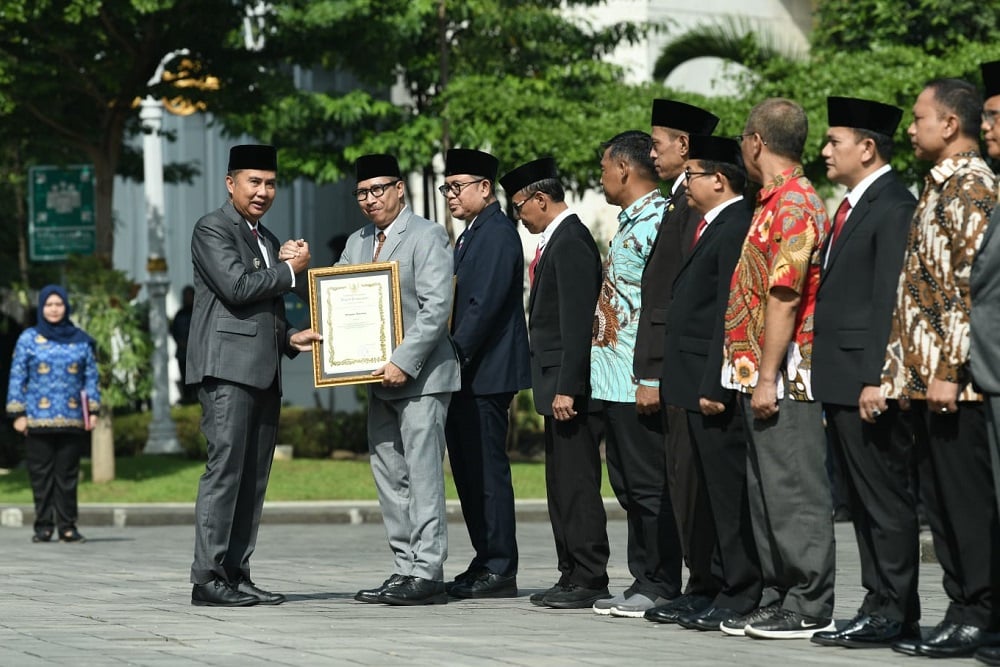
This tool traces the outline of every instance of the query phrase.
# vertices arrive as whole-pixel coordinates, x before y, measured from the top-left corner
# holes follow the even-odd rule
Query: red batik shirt
[[[770,288],[786,287],[796,292],[800,297],[794,332],[781,373],[787,384],[789,398],[796,400],[813,400],[810,378],[814,327],[813,316],[821,269],[821,248],[831,225],[822,202],[799,165],[781,173],[759,192],[757,208],[731,281],[731,292],[725,316],[724,354],[721,381],[724,387],[751,394],[757,383],[764,339],[765,309]],[[777,389],[779,399],[785,396],[785,382],[779,381]]]

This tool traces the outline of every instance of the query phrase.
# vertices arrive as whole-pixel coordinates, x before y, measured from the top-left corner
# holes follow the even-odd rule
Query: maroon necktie
[[[380,230],[376,235],[377,242],[373,258],[373,263],[377,261],[385,240],[386,236],[384,232]]]
[[[836,241],[844,226],[849,211],[851,208],[850,202],[846,196],[836,211],[834,225],[831,240],[831,247]]]
[[[693,249],[699,240],[704,231],[708,224],[707,220],[703,217],[699,222],[696,228],[695,232],[690,248]]]
[[[533,286],[535,271],[542,252],[542,245],[543,244],[539,243],[536,249],[535,255],[532,261],[530,262],[528,270],[530,285],[531,283]]]

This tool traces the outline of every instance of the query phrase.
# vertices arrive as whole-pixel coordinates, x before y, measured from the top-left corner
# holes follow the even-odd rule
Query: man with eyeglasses
[[[452,396],[445,429],[450,463],[463,514],[475,554],[467,569],[446,585],[449,595],[461,598],[517,597],[518,554],[515,532],[514,498],[509,460],[506,452],[509,404],[518,391],[530,386],[529,351],[523,304],[524,262],[522,245],[515,225],[501,210],[494,191],[498,162],[494,156],[478,150],[452,149],[446,153],[444,185],[439,188],[453,216],[468,223],[453,252],[456,288],[451,331],[462,369],[462,388]]]
[[[390,361],[372,373],[382,382],[368,385],[368,437],[371,465],[389,543],[394,557],[394,572],[380,587],[357,592],[356,601],[408,606],[447,603],[442,567],[448,554],[443,465],[446,416],[451,394],[460,388],[459,366],[447,327],[453,300],[453,261],[449,239],[443,227],[417,215],[406,205],[405,186],[395,157],[378,154],[361,156],[355,163],[357,186],[354,194],[365,217],[372,222],[349,237],[337,266],[375,262],[398,262],[403,341],[393,352]]]
[[[972,307],[970,317],[970,364],[973,381],[984,394],[988,441],[992,467],[995,497],[1000,508],[1000,347],[997,333],[1000,328],[1000,243],[997,239],[1000,234],[1000,206],[995,206],[981,245],[973,264],[970,280]],[[981,64],[981,72],[985,88],[981,127],[989,156],[995,160],[1000,158],[1000,126],[996,123],[1000,112],[1000,60]],[[974,656],[981,662],[991,665],[1000,665],[1000,636],[991,645],[979,649]],[[994,589],[993,605],[997,604],[996,597],[1000,592]],[[991,557],[995,561],[999,556],[995,551]]]
[[[919,526],[911,480],[913,465],[912,431],[897,401],[887,402],[880,393],[881,373],[906,242],[916,200],[889,164],[893,151],[893,138],[903,113],[901,109],[875,101],[837,96],[827,98],[828,128],[822,153],[830,180],[849,189],[835,212],[833,228],[823,248],[823,265],[815,312],[815,338],[813,354],[813,391],[823,405],[832,454],[841,459],[861,564],[861,582],[867,593],[857,613],[842,630],[817,632],[811,639],[813,643],[851,648],[885,647],[902,638],[919,637],[920,604],[918,596]]]
[[[684,409],[690,438],[697,461],[698,483],[708,494],[712,522],[698,528],[713,531],[718,545],[717,555],[719,590],[707,607],[689,612],[677,620],[682,627],[705,631],[718,631],[722,622],[755,609],[761,596],[761,575],[747,502],[746,440],[735,392],[722,387],[719,374],[722,358],[723,323],[732,274],[749,227],[751,214],[742,194],[748,182],[737,142],[731,138],[691,135],[685,176],[687,205],[700,216],[687,258],[675,280],[673,298],[667,319],[664,366],[672,370],[662,389],[665,404]]]
[[[747,462],[749,505],[764,587],[760,608],[721,623],[724,633],[764,639],[810,638],[815,632],[833,629],[835,555],[830,485],[826,469],[827,442],[822,419],[822,407],[814,398],[811,380],[815,299],[819,283],[823,243],[830,229],[823,203],[802,171],[801,157],[808,134],[808,120],[802,107],[789,99],[769,98],[752,108],[741,137],[741,151],[750,179],[762,184],[752,222],[733,275],[725,322],[722,386],[738,391],[748,443]]]
[[[882,393],[889,399],[909,399],[921,490],[938,560],[944,572],[944,589],[950,601],[945,617],[922,642],[919,638],[898,640],[892,648],[905,654],[935,657],[971,656],[992,630],[997,630],[993,604],[998,573],[995,555],[1000,534],[990,469],[983,399],[971,382],[969,346],[970,277],[973,260],[987,229],[989,215],[996,201],[996,178],[980,155],[978,130],[981,123],[982,97],[968,81],[952,78],[931,80],[916,99],[908,132],[916,157],[932,163],[909,232],[882,375]]]
[[[543,158],[521,165],[500,178],[514,211],[530,233],[542,235],[530,269],[531,285],[528,308],[532,385],[535,410],[545,418],[545,467],[547,502],[554,538],[560,579],[553,587],[530,596],[531,604],[563,609],[586,608],[609,596],[607,569],[609,554],[605,512],[601,491],[602,468],[597,420],[589,415],[590,355],[591,329],[601,279],[600,256],[591,233],[565,203],[565,195],[553,158]]]
[[[665,604],[649,610],[644,618],[655,622],[676,623],[680,616],[706,608],[719,590],[719,582],[712,570],[712,559],[716,544],[707,495],[699,485],[684,409],[661,404],[662,382],[668,382],[673,371],[664,364],[665,320],[671,303],[673,283],[690,248],[698,215],[689,208],[685,194],[687,185],[682,173],[688,156],[690,134],[711,135],[719,120],[717,116],[698,107],[670,99],[653,99],[651,112],[651,154],[658,178],[671,184],[667,205],[651,247],[641,280],[642,309],[639,316],[632,370],[639,383],[636,392],[636,409],[641,414],[659,414],[663,424],[666,453],[666,480],[684,561],[690,573],[683,594]]]

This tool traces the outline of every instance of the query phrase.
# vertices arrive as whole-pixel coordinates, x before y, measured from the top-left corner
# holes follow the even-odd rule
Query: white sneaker
[[[624,602],[613,605],[610,610],[610,614],[616,617],[639,618],[643,618],[646,611],[654,607],[669,603],[669,599],[658,597],[654,600],[642,594],[637,593],[627,598]]]
[[[594,613],[600,615],[610,615],[612,606],[625,602],[632,593],[631,587],[614,596],[609,598],[598,600],[595,602],[592,608]]]

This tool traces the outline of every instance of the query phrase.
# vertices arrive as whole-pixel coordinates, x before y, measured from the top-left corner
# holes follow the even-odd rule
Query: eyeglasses
[[[520,202],[511,202],[515,219],[519,219],[521,216],[521,210],[525,204],[529,201],[535,197],[532,195]]]
[[[1000,110],[994,109],[983,109],[981,116],[982,121],[988,128],[992,129],[1000,115]]]
[[[708,175],[712,175],[716,172],[696,171],[692,171],[688,168],[684,169],[685,180],[689,181],[695,176]]]
[[[401,178],[388,183],[372,185],[370,188],[356,189],[353,193],[358,202],[364,202],[370,193],[375,199],[382,197],[387,189],[401,182]]]
[[[479,183],[486,180],[484,177],[476,180],[462,183],[458,182],[446,183],[438,187],[437,189],[442,196],[448,197],[449,195],[460,196],[463,188],[469,185]]]
[[[766,146],[767,142],[763,140],[763,139],[758,132],[749,132],[751,133],[740,134],[733,137],[738,143],[742,144],[743,140],[747,137],[758,136],[760,139],[762,144]]]

